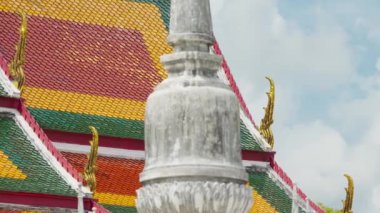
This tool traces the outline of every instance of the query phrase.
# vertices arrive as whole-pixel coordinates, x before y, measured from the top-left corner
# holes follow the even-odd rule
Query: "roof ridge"
[[[9,68],[7,64],[3,54],[0,52],[0,68],[3,69],[4,72],[7,77],[9,77],[10,71],[9,73]]]
[[[2,71],[4,72],[0,71],[0,90],[2,85],[3,87],[3,88],[5,91],[6,95],[13,97],[20,97],[20,92],[13,84],[10,80],[10,73],[8,65],[2,53],[0,51],[0,70],[4,70]]]
[[[21,101],[20,111],[19,112],[28,123],[30,127],[34,130],[34,132],[39,138],[54,157],[56,158],[63,168],[65,168],[67,172],[73,176],[77,181],[82,182],[83,182],[83,180],[80,174],[63,156],[56,148],[51,141],[40,127],[28,110],[23,100],[19,100]]]
[[[286,184],[287,184],[292,190],[295,185],[295,184],[285,171],[278,165],[277,161],[274,161],[274,164],[272,168],[275,173],[280,177],[282,181]],[[324,213],[324,211],[320,207],[307,197],[307,195],[303,192],[301,188],[297,187],[297,191],[296,192],[299,197],[305,202],[309,201],[309,204],[311,208],[312,208],[319,213]]]
[[[246,115],[252,123],[257,130],[257,127],[249,110],[239,89],[234,78],[230,69],[225,58],[217,41],[215,41],[213,46],[216,53],[217,54],[221,56],[222,56],[222,67],[224,71],[232,89],[236,95],[243,110]]]

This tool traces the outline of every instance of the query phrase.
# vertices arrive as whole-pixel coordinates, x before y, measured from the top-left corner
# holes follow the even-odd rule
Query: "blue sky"
[[[354,207],[354,212],[380,213],[380,0],[326,0],[314,1],[292,0],[211,0],[215,34],[239,85],[245,99],[258,124],[263,115],[262,107],[266,105],[265,93],[268,89],[268,84],[264,77],[268,75],[275,79],[277,90],[274,131],[276,140],[277,161],[314,201],[325,203],[336,208],[341,208],[341,200],[345,197],[344,189],[346,182],[342,174],[346,172],[354,177],[356,188]]]

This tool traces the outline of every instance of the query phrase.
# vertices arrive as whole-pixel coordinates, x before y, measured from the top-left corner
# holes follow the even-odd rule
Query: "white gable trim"
[[[270,146],[266,141],[261,135],[257,129],[256,129],[252,123],[247,117],[243,111],[244,110],[240,109],[240,118],[246,126],[248,130],[251,134],[253,138],[257,141],[260,147],[265,151],[272,151],[271,147]]]
[[[134,150],[123,149],[106,147],[101,147],[101,145],[98,149],[98,154],[101,156],[120,158],[131,159],[140,160],[144,160],[145,158],[145,153],[144,151]],[[54,142],[55,147],[60,151],[73,153],[84,154],[88,154],[90,151],[90,145],[69,144],[69,143]]]
[[[307,201],[304,201],[298,194],[299,193],[294,192],[294,189],[291,188],[288,184],[284,182],[280,176],[272,169],[269,169],[268,172],[267,172],[269,176],[276,184],[278,186],[283,190],[284,190],[290,199],[292,199],[294,203],[308,213],[317,213],[314,209],[310,208],[308,211],[307,207],[308,205]],[[297,194],[295,195],[294,193],[295,193]]]
[[[13,84],[5,74],[5,72],[0,66],[0,83],[1,85],[4,89],[7,94],[11,97],[15,97],[19,98],[20,96],[20,92]]]
[[[9,113],[14,115],[13,119],[15,120],[17,124],[24,133],[24,134],[35,148],[39,152],[43,158],[62,178],[70,187],[78,193],[79,191],[79,187],[81,183],[74,178],[61,164],[53,155],[47,148],[44,144],[29,125],[27,121],[24,118],[17,110],[13,109],[6,108],[0,107],[0,113]],[[86,190],[86,194],[91,192]]]

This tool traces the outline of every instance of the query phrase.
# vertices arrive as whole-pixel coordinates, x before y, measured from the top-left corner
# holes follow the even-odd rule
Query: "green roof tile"
[[[28,108],[42,128],[79,133],[88,133],[88,126],[93,125],[97,127],[100,134],[102,135],[125,138],[144,139],[144,121],[130,120],[100,116],[82,114],[63,112],[41,109]],[[241,137],[241,145],[243,150],[255,150],[262,151],[256,140],[252,136],[243,122],[240,123]]]
[[[103,208],[104,207],[113,213],[137,213],[137,212],[136,208],[120,206],[112,205],[106,205],[102,204]]]
[[[75,191],[61,178],[57,172],[52,169],[27,138],[14,119],[9,115],[0,114],[0,149],[8,158],[16,166],[27,176],[26,179],[0,178],[0,190],[30,192],[52,194],[72,196],[76,195]],[[1,168],[1,167],[6,165],[0,165],[0,171],[1,170],[10,168]]]
[[[240,126],[241,142],[241,146],[243,150],[250,150],[263,151],[263,149],[261,148],[256,140],[249,131],[244,123],[241,120]]]
[[[278,212],[283,213],[287,213],[291,212],[292,206],[292,201],[284,191],[269,177],[267,173],[263,172],[249,172],[249,182],[250,184],[253,188],[255,190],[273,206]]]

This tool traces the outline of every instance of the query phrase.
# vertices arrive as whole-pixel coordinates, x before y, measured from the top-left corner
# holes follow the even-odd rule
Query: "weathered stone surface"
[[[239,213],[248,212],[252,202],[252,193],[250,188],[245,186],[247,175],[242,164],[240,144],[240,129],[239,104],[235,95],[228,86],[221,82],[216,75],[221,63],[221,58],[210,53],[210,47],[214,40],[212,32],[210,9],[208,0],[172,0],[170,32],[168,40],[174,47],[174,53],[162,56],[161,60],[169,74],[169,78],[157,86],[147,101],[145,116],[145,144],[146,158],[145,167],[139,178],[143,185],[138,191],[137,208],[139,212],[170,212],[195,213],[199,212],[216,213]]]
[[[195,50],[207,52],[208,50],[208,46],[212,44],[214,40],[212,30],[212,25],[210,9],[210,5],[208,0],[171,0],[171,13],[169,34],[168,39],[169,43],[173,45],[176,51],[183,50]]]
[[[163,177],[192,175],[221,177],[230,178],[242,181],[247,178],[241,162],[239,135],[239,106],[234,94],[221,83],[217,81],[213,82],[214,86],[207,86],[212,83],[205,79],[189,76],[191,77],[180,77],[174,81],[168,81],[159,86],[155,92],[149,97],[145,115],[146,155],[146,164],[144,172],[141,177],[142,181],[149,180],[151,175],[158,176],[161,168],[165,170]]]
[[[138,191],[138,196],[140,199],[137,207],[140,213],[181,213],[185,212],[214,213],[228,212],[229,213],[237,213],[248,212],[252,204],[251,191],[250,187],[246,186],[240,184],[202,181],[195,182],[187,181],[179,182],[156,184],[149,185]],[[154,197],[157,199],[144,199],[148,197]]]

